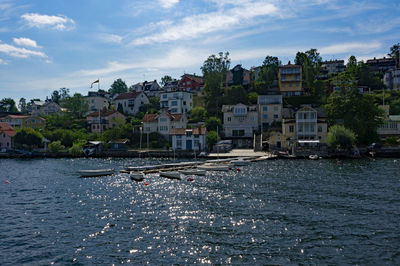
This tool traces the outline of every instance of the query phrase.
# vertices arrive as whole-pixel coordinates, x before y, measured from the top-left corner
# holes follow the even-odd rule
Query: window
[[[310,125],[310,130],[311,132],[315,132],[315,125],[313,124]]]
[[[171,106],[177,106],[178,105],[177,101],[172,101],[171,104]]]
[[[279,109],[279,107],[278,106],[274,106],[274,111],[278,111]]]
[[[173,113],[177,113],[177,108],[172,108],[171,111]]]
[[[161,119],[160,117],[160,122],[166,122],[167,120],[167,118],[163,117]]]
[[[264,106],[263,109],[264,113],[266,111],[268,111],[268,110],[267,106]]]
[[[318,125],[318,132],[322,132],[322,125]]]
[[[180,148],[182,147],[182,140],[177,140],[176,143],[177,147]]]
[[[163,94],[163,97],[161,98],[166,99],[168,95],[167,94]]]
[[[278,119],[278,114],[274,114],[274,119]]]
[[[295,126],[291,125],[289,127],[289,132],[293,133],[294,131],[294,127]]]
[[[268,115],[266,114],[264,114],[263,117],[263,119],[268,119]]]
[[[227,121],[230,122],[231,122],[231,117],[227,117]]]
[[[245,134],[244,130],[232,130],[232,136],[236,137],[240,137],[245,135]]]
[[[192,131],[186,131],[186,136],[188,137],[192,136]]]

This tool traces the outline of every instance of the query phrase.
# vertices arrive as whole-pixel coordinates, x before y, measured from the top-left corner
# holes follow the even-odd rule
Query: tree
[[[115,94],[124,93],[128,91],[128,88],[125,82],[120,78],[116,80],[115,80],[111,86],[108,92],[111,94]]]
[[[52,101],[57,103],[58,104],[64,99],[70,96],[69,93],[69,89],[65,88],[61,88],[58,90],[54,90],[51,95],[51,99]]]
[[[347,150],[352,148],[355,142],[356,137],[353,131],[344,127],[343,125],[335,125],[331,127],[330,127],[327,138],[327,143],[329,147],[336,149],[342,149]]]
[[[350,74],[354,77],[357,75],[357,60],[355,56],[353,55],[349,57],[348,62],[346,66],[346,72]]]
[[[26,147],[30,149],[33,147],[37,147],[42,144],[43,136],[41,133],[33,129],[28,127],[23,127],[25,128],[18,129],[16,134],[14,137],[14,143],[18,146]]]
[[[117,110],[119,112],[123,114],[124,112],[124,111],[123,107],[121,103],[118,103]]]
[[[61,105],[62,107],[66,108],[71,115],[76,118],[80,118],[84,116],[88,111],[89,107],[88,103],[81,94],[77,93],[75,93],[72,97],[68,97],[62,100]]]
[[[247,97],[247,104],[251,105],[252,104],[257,104],[258,99],[258,95],[257,92],[250,92],[249,94],[248,92],[246,99]]]
[[[314,81],[319,73],[322,59],[317,51],[317,49],[311,48],[311,49],[303,53],[304,52],[297,52],[295,60],[295,64],[300,65],[302,66],[303,78],[303,83],[304,87],[309,89],[312,91],[313,89]]]
[[[381,90],[385,88],[385,86],[382,81],[380,77],[376,75],[372,70],[371,72],[370,66],[362,62],[360,62],[357,67],[357,71],[358,85],[364,86],[368,86],[371,90]]]
[[[207,131],[217,131],[217,127],[219,132],[220,129],[221,131],[222,124],[220,119],[216,117],[210,117],[206,120],[205,124],[206,124]]]
[[[218,135],[216,131],[208,131],[206,137],[206,141],[209,148],[209,150],[211,150],[213,146],[217,143],[219,138],[218,139]]]
[[[394,44],[390,49],[390,53],[388,55],[396,60],[396,63],[397,67],[400,67],[400,43],[396,43],[398,44]]]
[[[55,153],[60,151],[66,148],[65,147],[65,146],[61,144],[61,141],[53,141],[55,142],[51,142],[48,147],[50,151],[50,152],[54,152]]]
[[[278,58],[278,57],[271,56],[267,55],[263,62],[262,66],[277,66],[281,65],[281,61]]]
[[[162,86],[165,86],[168,82],[172,81],[172,77],[168,75],[165,75],[165,76],[161,78],[161,82]]]
[[[191,122],[196,123],[196,122],[205,121],[205,120],[207,116],[207,110],[203,107],[194,107],[191,111]]]
[[[26,114],[28,113],[27,108],[27,106],[26,99],[22,97],[23,98],[20,98],[18,106],[21,113]]]
[[[265,60],[263,62],[262,68],[260,71],[258,81],[262,82],[265,84],[266,88],[271,88],[275,83],[275,82],[278,78],[278,71],[280,64],[281,66],[281,61],[276,57],[270,56],[266,56]]]
[[[7,112],[18,112],[15,101],[11,98],[3,98],[0,102],[0,111]]]
[[[231,105],[235,104],[240,103],[246,104],[247,98],[246,99],[247,94],[246,91],[243,86],[239,85],[235,85],[235,86],[226,87],[225,89],[225,93],[223,97],[223,103],[226,104]]]
[[[377,139],[377,128],[382,123],[384,111],[378,107],[374,102],[373,96],[369,95],[364,95],[360,93],[355,84],[354,78],[348,73],[344,72],[339,74],[333,81],[340,90],[332,93],[329,97],[326,105],[325,106],[330,123],[335,124],[340,121],[345,127],[350,129],[356,134],[358,143],[369,144]]]

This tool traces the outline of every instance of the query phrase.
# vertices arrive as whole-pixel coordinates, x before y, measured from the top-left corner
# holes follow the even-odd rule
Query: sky
[[[347,62],[350,55],[355,55],[358,60],[386,56],[392,45],[400,42],[400,0],[365,0],[361,1],[349,0],[106,0],[64,0],[18,1],[0,0],[0,99],[11,96],[17,103],[22,96],[28,100],[35,98],[44,99],[60,88],[68,88],[72,94],[78,92],[86,96],[92,82],[99,79],[101,89],[108,90],[113,81],[120,78],[129,86],[146,80],[160,80],[165,74],[179,79],[184,73],[201,74],[201,65],[209,55],[225,52],[230,52],[231,67],[240,64],[247,69],[261,65],[266,55],[277,56],[285,64],[294,60],[296,52],[317,48],[324,60],[343,59]]]

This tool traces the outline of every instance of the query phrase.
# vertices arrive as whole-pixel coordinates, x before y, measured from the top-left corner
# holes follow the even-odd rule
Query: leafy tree
[[[304,87],[313,90],[314,81],[319,73],[322,59],[317,51],[317,49],[311,48],[311,49],[303,53],[304,52],[297,52],[295,60],[295,64],[300,65],[302,66],[303,78],[303,83]]]
[[[158,97],[153,97],[149,98],[149,103],[143,106],[142,105],[140,109],[142,112],[146,112],[152,114],[156,113],[161,109],[160,106],[160,98]]]
[[[81,141],[74,142],[72,146],[68,151],[72,156],[78,156],[82,155],[83,151],[83,146],[84,146],[86,142],[81,140]]]
[[[120,78],[116,80],[115,80],[111,86],[111,87],[108,92],[111,94],[124,93],[128,91],[128,88],[125,82]]]
[[[123,107],[121,103],[118,103],[117,111],[123,114],[124,112],[124,111]]]
[[[327,103],[325,106],[330,123],[335,124],[339,121],[343,121],[343,125],[347,128],[351,129],[357,135],[357,142],[367,144],[377,140],[377,133],[376,131],[378,127],[382,122],[383,116],[383,110],[376,105],[375,105],[373,96],[369,95],[363,95],[360,93],[355,85],[355,80],[347,73],[340,73],[335,79],[335,84],[339,87],[339,91],[336,91],[329,96]]]
[[[23,98],[20,98],[18,106],[21,113],[26,114],[28,113],[27,108],[27,106],[26,99],[22,97]]]
[[[245,104],[247,103],[246,100],[247,95],[246,91],[243,86],[239,85],[235,85],[235,86],[226,87],[225,89],[225,93],[223,97],[223,103],[226,104],[234,104],[241,103]]]
[[[281,61],[276,57],[270,56],[266,56],[265,60],[263,62],[262,68],[260,71],[258,81],[264,83],[266,88],[269,88],[273,86],[278,78],[278,69],[281,64]]]
[[[354,77],[356,76],[357,72],[357,60],[355,56],[353,55],[349,57],[348,62],[346,66],[346,72],[350,74]]]
[[[25,128],[18,129],[16,134],[14,137],[14,143],[18,146],[26,147],[30,149],[30,148],[37,147],[42,144],[43,136],[41,133],[33,129],[28,127],[23,127]]]
[[[55,153],[60,151],[66,148],[65,147],[65,146],[61,144],[61,141],[53,141],[55,142],[51,142],[48,147],[50,151],[50,152],[54,152]]]
[[[64,99],[70,96],[69,93],[69,89],[65,88],[61,88],[58,90],[54,90],[51,95],[51,99],[52,101],[57,103],[58,104]]]
[[[342,149],[347,150],[352,148],[355,142],[356,137],[353,131],[344,127],[343,125],[335,125],[331,127],[330,128],[328,133],[327,142],[328,146],[335,149]]]
[[[320,104],[325,104],[327,100],[328,90],[329,92],[328,82],[323,80],[314,80],[311,93],[314,98],[314,102]]]
[[[15,101],[11,98],[3,98],[0,102],[0,111],[7,112],[18,112]]]
[[[76,118],[80,118],[84,116],[88,111],[89,107],[88,103],[81,94],[77,93],[75,93],[72,97],[68,97],[62,100],[61,105],[62,107],[66,108],[71,115]]]
[[[358,63],[357,71],[358,85],[367,86],[371,88],[371,90],[381,90],[385,88],[381,78],[378,76],[372,71],[371,72],[370,66],[362,62]]]
[[[394,44],[390,49],[390,53],[388,55],[396,60],[396,63],[397,67],[400,67],[400,43],[396,43],[398,44]]]
[[[196,122],[205,121],[205,120],[207,116],[207,110],[203,107],[194,107],[191,111],[191,122],[195,123]]]
[[[221,131],[222,124],[220,119],[216,117],[210,117],[206,120],[205,124],[206,124],[207,131],[217,131],[217,127],[219,132],[220,129]]]
[[[248,92],[246,99],[247,97],[247,104],[251,105],[252,104],[257,104],[258,99],[258,95],[257,92],[250,92],[249,94]]]
[[[216,131],[208,131],[206,136],[206,140],[209,150],[211,150],[213,146],[217,143],[219,138],[218,139],[218,135]]]
[[[168,82],[172,81],[172,77],[168,75],[165,75],[165,76],[161,78],[161,82],[162,86],[165,86]]]

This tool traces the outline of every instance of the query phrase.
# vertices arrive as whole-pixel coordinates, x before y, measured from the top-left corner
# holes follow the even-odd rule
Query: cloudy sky
[[[69,88],[71,92],[79,92],[86,95],[92,82],[99,78],[101,88],[107,90],[115,79],[121,78],[129,85],[146,80],[158,80],[166,74],[178,79],[183,73],[200,73],[201,64],[209,55],[229,50],[233,65],[240,63],[246,68],[261,64],[266,55],[278,56],[284,64],[294,59],[296,52],[317,48],[324,60],[335,59],[346,59],[353,54],[358,60],[385,56],[393,44],[400,42],[400,2],[396,0],[365,0],[361,1],[345,0],[117,0],[110,1],[84,0],[64,0],[18,1],[0,0],[0,98],[11,97],[18,101],[20,97],[45,99],[54,90],[64,87]]]

